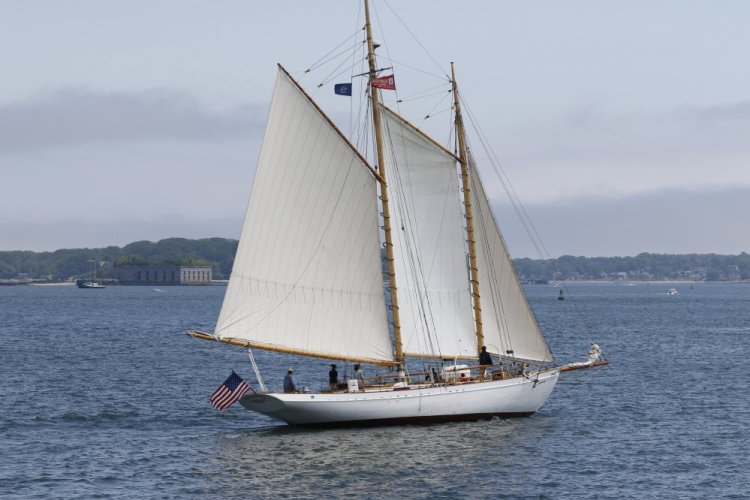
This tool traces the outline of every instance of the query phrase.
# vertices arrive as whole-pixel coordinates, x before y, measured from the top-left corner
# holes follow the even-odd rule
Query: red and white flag
[[[371,87],[376,88],[390,90],[396,90],[394,74],[379,77],[373,78],[371,80]]]
[[[242,397],[251,387],[232,370],[232,373],[224,383],[218,387],[216,391],[212,395],[210,399],[211,403],[217,410],[222,411],[230,406]]]

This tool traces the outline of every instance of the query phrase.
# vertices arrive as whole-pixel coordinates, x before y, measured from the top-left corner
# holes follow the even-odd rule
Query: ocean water
[[[560,362],[584,360],[591,339],[601,343],[611,363],[609,367],[564,373],[547,404],[531,418],[434,425],[314,430],[291,428],[235,406],[220,414],[211,407],[207,398],[233,369],[254,382],[246,355],[242,350],[186,337],[186,329],[213,329],[225,288],[176,287],[157,292],[147,287],[111,287],[100,291],[48,286],[0,287],[0,498],[89,498],[93,497],[172,498],[308,498],[331,497],[376,498],[530,497],[535,498],[750,498],[750,392],[745,364],[750,358],[750,285],[676,285],[680,295],[666,296],[667,285],[570,285],[567,301],[557,301],[558,289],[550,286],[529,286],[528,295],[555,355]],[[279,388],[287,365],[295,366],[298,382],[316,388],[325,381],[328,363],[272,353],[255,352],[269,386]]]

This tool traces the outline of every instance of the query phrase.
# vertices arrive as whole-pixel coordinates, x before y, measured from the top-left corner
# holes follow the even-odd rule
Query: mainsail
[[[475,358],[477,353],[466,260],[465,237],[456,162],[456,158],[388,108],[383,105],[383,117],[385,160],[392,210],[395,266],[398,279],[398,291],[403,349],[406,354],[416,356],[454,357]]]
[[[554,359],[537,323],[513,268],[508,250],[495,219],[477,168],[470,154],[469,162],[471,185],[474,203],[474,223],[477,242],[477,260],[478,264],[485,343],[489,351],[505,355],[511,350],[517,358],[542,361],[553,361]]]
[[[281,67],[277,78],[253,187],[231,276],[215,334],[220,340],[235,339],[247,341],[249,346],[314,356],[370,362],[393,361],[393,351],[387,323],[381,266],[375,177],[360,155],[310,100]]]

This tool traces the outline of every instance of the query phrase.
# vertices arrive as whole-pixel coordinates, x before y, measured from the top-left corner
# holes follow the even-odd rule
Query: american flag
[[[222,411],[230,406],[242,397],[251,387],[233,371],[224,383],[220,385],[210,398],[211,403],[217,410]]]

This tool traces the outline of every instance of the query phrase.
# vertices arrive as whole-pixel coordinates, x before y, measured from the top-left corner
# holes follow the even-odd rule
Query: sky
[[[567,254],[590,256],[635,255],[639,253],[737,253],[750,250],[750,67],[746,62],[750,40],[750,3],[742,1],[497,1],[373,1],[381,67],[393,66],[399,93],[388,95],[389,103],[441,142],[447,142],[450,115],[443,91],[450,61],[455,61],[462,97],[490,147],[486,151],[476,132],[469,130],[471,143],[513,257],[539,257],[507,201],[490,159],[497,158],[552,257]],[[314,64],[358,31],[363,25],[359,1],[132,1],[127,2],[2,0],[0,16],[0,250],[47,250],[114,245],[173,237],[239,237],[278,63],[286,66],[346,133],[353,132],[352,117],[358,115],[358,100],[333,95],[332,83],[349,80],[355,69],[335,70],[335,62],[304,74]]]

